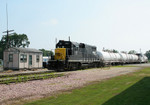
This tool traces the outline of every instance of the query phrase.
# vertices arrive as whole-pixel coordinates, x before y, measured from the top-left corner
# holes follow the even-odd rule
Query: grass
[[[28,75],[17,75],[19,76],[10,77],[7,75],[0,78],[0,84],[4,84],[15,83],[24,82],[34,80],[38,80],[52,78],[59,77],[65,75],[62,73],[45,73],[41,74],[36,74],[32,75],[34,74]]]
[[[10,77],[8,78],[13,77],[19,77],[30,76],[37,75],[35,76],[46,75],[53,75],[57,73],[55,72],[51,73],[38,73],[30,74],[26,74],[14,75],[7,75],[9,74],[4,75],[0,75],[0,78],[7,78]]]
[[[129,74],[116,77],[106,80],[99,82],[97,82],[82,88],[73,90],[54,96],[46,98],[32,102],[27,103],[24,105],[150,105],[150,68],[146,68],[142,70],[134,73]]]

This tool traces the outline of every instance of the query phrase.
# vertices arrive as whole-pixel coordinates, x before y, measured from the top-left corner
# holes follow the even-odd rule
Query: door
[[[32,66],[32,55],[29,55],[29,66]]]

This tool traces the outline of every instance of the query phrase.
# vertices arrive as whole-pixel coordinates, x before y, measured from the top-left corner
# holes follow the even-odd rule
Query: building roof
[[[15,47],[11,49],[15,49],[21,52],[32,53],[30,52],[35,53],[42,53],[42,51],[36,49],[30,48],[19,48]]]

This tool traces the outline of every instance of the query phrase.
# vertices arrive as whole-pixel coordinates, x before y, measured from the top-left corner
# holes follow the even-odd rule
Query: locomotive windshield
[[[69,41],[65,41],[61,40],[56,44],[56,48],[66,48],[66,55],[72,55],[72,50],[71,49],[72,43]]]
[[[64,41],[60,40],[56,45],[56,48],[71,48],[71,42],[69,41]]]

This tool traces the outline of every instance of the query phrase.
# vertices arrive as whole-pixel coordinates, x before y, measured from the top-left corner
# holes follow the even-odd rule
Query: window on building
[[[39,60],[39,55],[36,55],[36,62],[39,62],[40,58]]]
[[[9,62],[13,62],[13,54],[9,54]]]
[[[20,61],[23,62],[27,62],[27,55],[21,54],[20,57]]]
[[[24,55],[22,53],[20,56],[20,61],[23,62],[24,60]]]
[[[24,62],[27,62],[27,55],[24,55]]]

